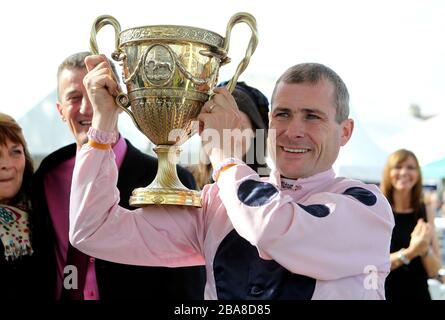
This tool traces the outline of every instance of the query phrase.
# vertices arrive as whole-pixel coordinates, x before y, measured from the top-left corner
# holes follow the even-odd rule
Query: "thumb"
[[[201,135],[205,127],[205,121],[207,117],[208,114],[202,113],[200,113],[197,118],[198,126],[198,134]]]
[[[87,71],[89,72],[94,69],[97,65],[103,61],[107,61],[106,57],[103,55],[89,55],[91,56],[87,56],[84,60]]]
[[[417,235],[419,232],[420,227],[419,223],[417,223],[412,232],[411,235]]]

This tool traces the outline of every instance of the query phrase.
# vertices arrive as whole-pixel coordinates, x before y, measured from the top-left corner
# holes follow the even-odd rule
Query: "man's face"
[[[289,84],[282,82],[278,84],[274,95],[270,121],[270,129],[276,129],[275,164],[281,175],[292,179],[305,178],[330,169],[337,158],[340,147],[346,144],[352,133],[354,122],[350,119],[345,120],[340,124],[335,121],[336,111],[334,100],[334,87],[328,80],[322,80],[315,84],[308,83],[294,84]]]
[[[72,68],[68,69],[64,69],[60,75],[59,82],[59,100],[56,104],[63,121],[66,121],[76,140],[77,146],[80,147],[88,141],[87,133],[91,123],[93,112],[86,90],[83,84],[83,79],[87,72],[86,68]]]

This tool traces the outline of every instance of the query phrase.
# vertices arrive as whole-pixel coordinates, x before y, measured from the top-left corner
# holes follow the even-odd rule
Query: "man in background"
[[[56,106],[62,120],[67,123],[76,141],[48,155],[42,162],[35,176],[34,185],[35,194],[34,207],[42,225],[44,226],[48,250],[47,255],[49,285],[55,287],[55,298],[67,300],[154,299],[203,299],[205,279],[204,268],[200,266],[175,268],[133,266],[106,261],[87,256],[70,245],[68,240],[69,222],[69,205],[71,182],[76,152],[88,141],[87,133],[91,125],[93,110],[82,80],[87,73],[84,60],[91,53],[81,52],[67,57],[59,66],[57,74],[58,88],[58,100]],[[133,188],[145,186],[155,178],[157,167],[157,159],[141,152],[120,135],[116,127],[116,141],[112,146],[119,173],[118,187],[120,194],[120,205],[128,209],[132,209],[128,203]],[[68,276],[66,266],[77,266],[77,289],[64,286],[64,280]],[[195,182],[191,174],[183,168],[178,167],[178,175],[184,185],[191,189],[195,189]],[[115,78],[118,79],[113,65],[110,61]]]

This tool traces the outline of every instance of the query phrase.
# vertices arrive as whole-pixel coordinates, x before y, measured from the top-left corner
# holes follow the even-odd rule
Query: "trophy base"
[[[132,195],[129,202],[131,206],[138,207],[144,207],[150,205],[179,205],[186,206],[201,207],[202,205],[200,194],[198,191],[185,189],[178,189],[156,188],[152,188],[148,187],[146,188],[138,188],[132,191]]]

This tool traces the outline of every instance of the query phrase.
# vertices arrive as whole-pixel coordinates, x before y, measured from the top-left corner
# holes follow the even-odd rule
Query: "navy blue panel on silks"
[[[232,230],[224,239],[220,244],[216,253],[213,264],[215,282],[218,299],[223,300],[263,300],[267,299],[296,300],[307,300],[311,299],[315,288],[316,280],[312,278],[290,272],[273,260],[265,260],[259,257],[258,250],[236,232],[236,230]]]
[[[299,206],[307,212],[316,217],[323,218],[321,217],[326,217],[330,212],[329,208],[325,205],[319,204],[308,205],[306,206],[298,203]]]
[[[258,207],[266,204],[270,202],[274,196],[278,194],[278,191],[276,187],[269,183],[260,181],[252,180],[249,179],[241,183],[238,189],[238,197],[240,201],[244,204],[248,206],[254,207]]]
[[[353,197],[360,202],[366,205],[367,206],[373,206],[377,201],[377,197],[370,191],[366,189],[359,187],[351,187],[344,191],[343,194],[348,195]]]

